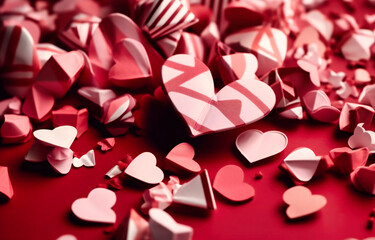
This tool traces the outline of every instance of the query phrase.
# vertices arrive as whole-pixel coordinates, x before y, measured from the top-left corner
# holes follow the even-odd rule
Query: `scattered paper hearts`
[[[2,166],[0,166],[0,193],[4,195],[9,199],[10,199],[13,197],[14,193],[12,185],[10,179],[8,171],[8,167]]]
[[[116,195],[113,191],[103,188],[94,188],[89,194],[87,198],[81,198],[74,201],[71,207],[73,213],[80,219],[85,221],[103,223],[107,223],[112,224],[116,222],[116,214],[111,208],[115,205],[116,201]]]
[[[155,157],[152,153],[148,152],[144,152],[137,156],[128,166],[125,170],[125,173],[130,176],[140,181],[150,184],[156,184],[160,183],[163,179],[164,178],[164,174],[162,170],[156,166],[157,161]]]
[[[213,184],[213,188],[223,196],[228,199],[232,201],[239,202],[248,200],[254,197],[255,191],[253,187],[249,184],[244,181],[244,175],[243,171],[240,167],[233,165],[228,165],[221,168],[217,173],[214,180]]]
[[[296,178],[301,181],[304,182],[310,181],[314,175],[318,167],[321,157],[316,155],[311,149],[303,147],[305,148],[299,148],[290,153],[284,160],[285,165],[286,165]]]
[[[162,69],[163,83],[166,91],[177,111],[181,114],[188,126],[192,136],[197,136],[213,132],[223,131],[254,122],[262,118],[271,111],[275,103],[275,95],[271,88],[266,84],[255,79],[246,79],[238,80],[227,85],[215,94],[213,80],[210,72],[206,65],[196,58],[188,55],[181,54],[170,57],[164,64]]]
[[[352,182],[355,188],[356,188],[360,191],[363,191],[373,195],[375,195],[375,164],[373,164],[369,166],[363,166],[359,167],[352,172],[350,176]]]
[[[246,159],[251,163],[258,161],[277,154],[284,150],[287,146],[288,140],[287,136],[283,133],[278,131],[268,131],[264,133],[259,130],[254,129],[252,130],[248,130],[242,133],[238,136],[236,140],[236,144],[237,148]]]
[[[370,154],[375,153],[375,132],[369,130],[365,130],[364,126],[363,128],[363,123],[359,123],[361,124],[358,124],[354,131],[354,133],[348,140],[348,144],[352,149],[356,148],[367,147],[369,150]]]
[[[150,219],[149,224],[151,236],[156,240],[171,240],[175,239],[186,240],[192,240],[193,230],[191,227],[181,224],[177,223],[169,214],[162,210],[157,208],[153,208],[149,210]]]
[[[75,139],[77,135],[77,131],[75,127],[69,126],[61,126],[52,130],[44,129],[34,131],[34,137],[40,141],[45,145],[48,146],[66,148],[70,148],[71,145]]]
[[[186,143],[181,143],[176,146],[167,154],[165,164],[165,169],[173,171],[174,170],[178,172],[183,171],[191,173],[196,173],[200,172],[201,169],[199,164],[193,159],[195,154],[194,149],[190,144]]]
[[[318,211],[322,209],[326,205],[327,201],[325,197],[321,195],[312,195],[311,192],[308,188],[301,186],[296,186],[291,188],[290,188],[284,192],[283,197],[284,202],[288,204],[289,206],[286,211],[287,216],[291,219],[299,218],[305,216],[309,215]]]
[[[73,166],[77,168],[79,168],[83,166],[88,167],[94,167],[95,165],[95,155],[94,150],[90,150],[85,154],[83,155],[79,158],[75,157],[74,159],[73,157]]]

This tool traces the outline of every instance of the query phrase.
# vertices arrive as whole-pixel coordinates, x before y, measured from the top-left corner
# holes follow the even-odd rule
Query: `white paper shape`
[[[354,134],[348,139],[348,143],[349,147],[353,149],[356,148],[366,147],[369,149],[370,153],[371,154],[375,153],[375,132],[369,130],[365,130],[363,126],[365,124],[361,123],[360,122],[354,130]]]
[[[316,156],[314,152],[310,149],[305,147],[301,148],[299,148],[295,150],[287,156],[284,160],[284,162],[297,178],[301,181],[306,182],[312,179],[316,171],[321,158],[320,156]]]
[[[73,160],[73,166],[77,168],[79,168],[83,166],[88,167],[94,167],[95,165],[95,154],[93,149],[91,150],[90,150],[85,154],[80,157],[82,158],[77,158],[76,156]]]
[[[46,146],[56,147],[69,148],[75,139],[77,135],[77,130],[75,127],[66,125],[67,126],[61,126],[56,128],[52,130],[46,129],[37,130],[33,133],[35,138],[37,139]]]
[[[118,165],[116,165],[110,169],[105,175],[106,176],[110,178],[112,178],[122,173],[123,171],[122,172]]]

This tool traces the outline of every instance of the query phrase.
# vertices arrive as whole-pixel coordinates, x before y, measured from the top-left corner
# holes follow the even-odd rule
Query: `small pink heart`
[[[177,223],[169,214],[162,210],[157,208],[152,208],[149,212],[150,219],[149,224],[151,236],[155,239],[159,239],[170,240],[175,239],[188,240],[192,239],[193,230],[191,227],[181,224]]]
[[[44,145],[49,146],[65,148],[70,148],[71,145],[75,139],[77,132],[76,128],[67,125],[65,126],[61,126],[56,128],[52,130],[47,129],[43,129],[34,131],[34,137],[43,143]]]
[[[319,163],[321,159],[321,156],[316,156],[314,152],[311,149],[307,148],[298,148],[288,155],[284,160],[285,165],[286,165],[294,176],[299,180],[303,182],[306,182],[312,179],[318,167]]]
[[[230,200],[238,202],[247,200],[252,198],[255,194],[254,188],[249,184],[244,181],[244,175],[243,171],[240,167],[233,165],[228,165],[221,168],[217,173],[213,183],[213,188],[222,195]]]
[[[67,148],[55,147],[47,154],[47,159],[48,161],[55,171],[61,174],[66,174],[70,171],[73,161],[73,152],[71,149]]]
[[[327,201],[325,197],[321,195],[312,195],[310,190],[303,186],[297,186],[290,188],[284,192],[283,197],[284,202],[288,204],[289,206],[286,211],[287,216],[291,219],[293,219],[309,215],[318,211],[326,205]]]
[[[238,149],[245,158],[251,163],[255,162],[274,155],[282,151],[286,148],[288,142],[288,138],[284,133],[277,131],[269,131],[264,133],[259,130],[253,129],[254,130],[249,130],[242,133],[237,137],[236,141],[236,145]]]
[[[174,169],[186,171],[192,173],[196,173],[200,172],[201,169],[199,164],[193,159],[195,154],[194,149],[190,144],[186,143],[181,143],[176,146],[167,154],[166,159],[166,167],[169,171]]]
[[[353,184],[358,190],[362,191],[375,195],[375,164],[371,164],[373,165],[359,167],[351,173],[350,177]]]
[[[111,209],[116,202],[116,195],[113,191],[103,188],[94,188],[89,194],[87,198],[81,198],[74,201],[71,207],[73,213],[80,219],[86,221],[104,223],[115,223],[116,219],[116,213]]]
[[[338,120],[340,116],[340,110],[332,106],[331,107],[331,102],[328,96],[321,90],[312,90],[304,95],[303,98],[303,103],[304,103],[308,113],[310,114],[310,116],[316,120],[323,122],[334,122]]]
[[[144,152],[136,157],[128,166],[125,170],[125,173],[130,176],[143,182],[150,184],[156,184],[160,183],[163,179],[164,178],[164,174],[162,170],[156,166],[157,161],[155,157],[152,153],[148,152]]]

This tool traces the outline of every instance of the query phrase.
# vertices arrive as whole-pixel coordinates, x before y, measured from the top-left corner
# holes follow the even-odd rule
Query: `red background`
[[[339,131],[337,124],[325,124],[312,121],[293,121],[280,119],[273,113],[262,120],[249,126],[226,132],[204,136],[194,139],[187,137],[186,131],[178,116],[169,108],[154,106],[151,114],[147,115],[147,123],[149,130],[138,136],[130,134],[116,138],[116,145],[112,151],[105,153],[95,150],[97,165],[93,168],[72,169],[66,176],[56,175],[47,163],[26,163],[23,158],[34,141],[19,145],[0,145],[0,165],[8,166],[15,194],[10,201],[0,200],[0,239],[54,239],[64,234],[73,234],[79,239],[107,239],[111,237],[102,233],[109,225],[81,222],[71,213],[70,206],[76,198],[86,197],[89,192],[99,184],[105,182],[104,174],[127,154],[137,155],[145,151],[153,152],[160,163],[172,147],[183,141],[191,142],[196,152],[195,160],[203,167],[207,169],[212,180],[219,169],[228,164],[239,165],[245,171],[245,180],[255,187],[256,195],[251,201],[240,204],[233,204],[216,195],[218,209],[212,212],[183,206],[173,205],[167,211],[179,222],[194,227],[194,239],[344,239],[350,237],[363,238],[375,235],[375,230],[366,230],[366,222],[369,214],[375,206],[375,200],[372,196],[356,191],[352,186],[348,176],[340,176],[334,173],[328,173],[315,179],[306,185],[315,194],[323,194],[327,199],[327,205],[319,212],[303,219],[291,221],[286,218],[285,212],[286,206],[282,200],[282,194],[293,183],[277,168],[281,161],[293,150],[298,147],[309,147],[318,155],[327,154],[332,148],[346,146],[347,138],[351,135]],[[239,154],[234,145],[235,138],[246,129],[277,130],[284,132],[289,138],[288,146],[283,152],[275,156],[254,164],[248,164]],[[139,209],[145,188],[126,185],[123,190],[116,191],[117,199],[114,209],[117,215],[117,224],[128,215],[131,208]],[[72,150],[82,154],[95,147],[97,141],[106,136],[94,122],[87,133],[73,143]],[[363,1],[356,1],[358,6],[354,15],[362,26],[364,13],[375,13],[374,9],[366,6]],[[329,1],[330,3],[321,8],[326,13],[332,11],[338,13],[346,11],[339,1]],[[349,78],[354,73],[346,68],[346,60],[334,57],[332,69],[346,71]],[[70,94],[71,98],[59,103],[56,108],[68,102],[81,107],[78,101],[72,100],[75,96],[73,89]],[[254,176],[260,170],[264,176],[261,180],[254,180]],[[368,70],[374,75],[373,60],[368,65]],[[369,164],[374,162],[374,158],[370,157]]]

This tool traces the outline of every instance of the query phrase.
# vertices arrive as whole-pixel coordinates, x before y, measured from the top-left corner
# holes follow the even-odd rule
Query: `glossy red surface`
[[[183,141],[190,142],[196,151],[195,159],[203,169],[207,169],[212,181],[218,170],[229,163],[240,166],[245,171],[245,178],[255,189],[255,197],[250,201],[239,204],[232,204],[215,193],[218,210],[210,212],[178,205],[171,206],[167,211],[179,222],[194,227],[194,239],[343,239],[351,237],[363,238],[375,235],[375,230],[366,230],[366,222],[369,214],[375,206],[375,198],[355,190],[350,183],[349,176],[342,176],[329,172],[305,185],[315,194],[325,195],[328,204],[319,212],[309,217],[297,220],[288,220],[285,214],[286,206],[282,199],[282,193],[294,184],[279,170],[278,165],[291,151],[298,147],[309,147],[318,155],[327,154],[333,148],[346,146],[347,138],[351,135],[339,131],[337,124],[325,124],[312,121],[293,121],[280,119],[273,113],[257,123],[234,130],[200,137],[193,139],[188,137],[182,121],[172,109],[157,105],[147,117],[146,122],[149,130],[138,136],[130,134],[116,138],[116,144],[113,150],[106,153],[95,150],[97,165],[93,168],[72,169],[65,177],[55,174],[47,162],[41,163],[26,163],[23,158],[34,141],[19,145],[0,145],[0,165],[8,167],[15,194],[10,201],[0,200],[0,239],[54,239],[64,234],[73,234],[79,239],[109,239],[111,235],[105,235],[104,230],[108,229],[109,225],[81,222],[71,212],[70,207],[75,199],[85,197],[94,188],[105,181],[104,176],[106,172],[127,154],[137,155],[145,151],[153,152],[161,162],[172,147]],[[248,129],[258,129],[262,131],[277,130],[284,132],[289,138],[288,146],[282,153],[254,164],[248,164],[235,147],[234,142],[237,135]],[[143,188],[126,184],[123,190],[116,191],[117,202],[113,208],[117,215],[117,225],[128,215],[131,208],[139,209],[142,200]],[[97,141],[105,137],[99,125],[91,123],[88,131],[72,144],[72,149],[78,153],[82,154],[95,147]],[[364,13],[375,13],[374,9],[364,5],[363,1],[357,1],[360,6],[354,14],[361,25]],[[327,13],[331,11],[338,13],[345,12],[344,8],[339,1],[333,1],[321,8]],[[334,58],[332,70],[345,70],[350,78],[354,72],[347,69],[345,59]],[[69,94],[73,97],[59,102],[60,106],[66,103],[74,103],[77,107],[81,107],[78,101],[74,101],[75,95]],[[258,181],[253,178],[260,170],[264,177]],[[372,60],[368,65],[370,73],[374,74],[374,64]],[[375,162],[373,156],[369,158],[368,164]]]

